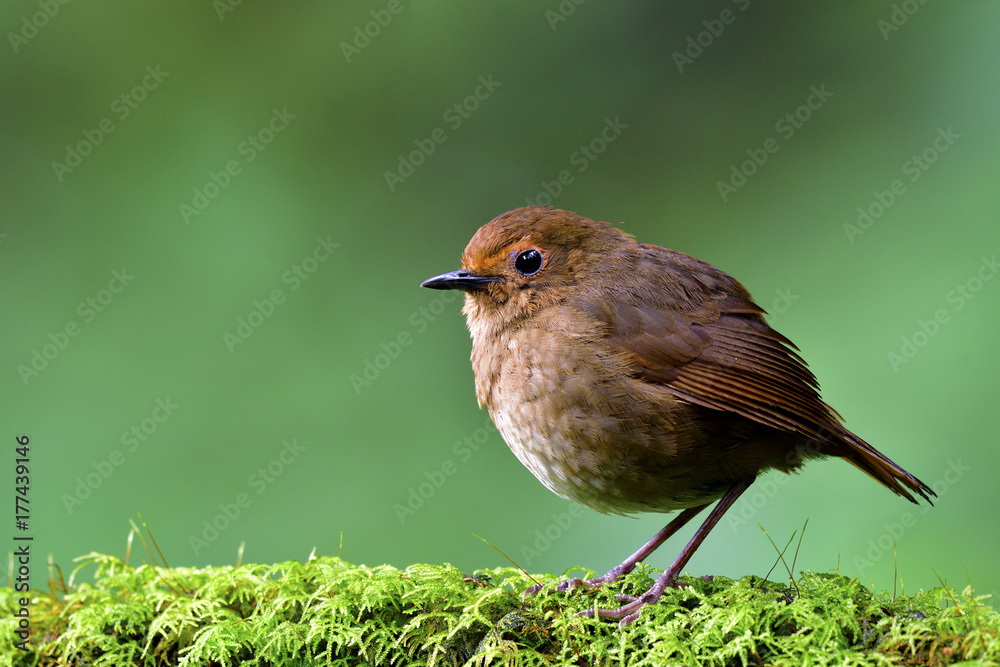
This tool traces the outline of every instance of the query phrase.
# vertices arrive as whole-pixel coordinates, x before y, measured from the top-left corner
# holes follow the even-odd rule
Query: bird
[[[557,590],[601,586],[620,579],[707,506],[717,503],[674,561],[643,594],[617,596],[621,607],[583,611],[627,625],[677,581],[689,559],[725,513],[758,476],[767,471],[797,472],[807,460],[839,456],[901,497],[915,503],[935,495],[929,487],[844,426],[842,418],[820,398],[818,382],[791,341],[771,327],[745,287],[722,270],[682,252],[638,242],[616,226],[550,207],[527,206],[504,213],[478,229],[461,256],[461,268],[422,281],[423,288],[464,291],[463,313],[471,336],[476,395],[516,458],[555,494],[603,513],[680,512],[662,530],[607,574],[587,581],[572,579],[558,584]],[[524,593],[535,595],[541,587],[533,586]]]

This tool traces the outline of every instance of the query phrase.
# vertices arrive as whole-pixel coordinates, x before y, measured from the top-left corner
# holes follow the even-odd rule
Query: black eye
[[[525,276],[531,276],[537,273],[541,268],[543,261],[543,256],[537,249],[530,249],[519,253],[515,259],[514,264],[515,269],[521,274]]]

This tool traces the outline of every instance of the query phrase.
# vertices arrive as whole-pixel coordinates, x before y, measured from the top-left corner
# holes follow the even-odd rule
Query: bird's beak
[[[468,291],[484,290],[489,283],[504,280],[498,276],[478,276],[466,269],[461,269],[429,278],[421,283],[421,287],[444,290],[453,289]]]

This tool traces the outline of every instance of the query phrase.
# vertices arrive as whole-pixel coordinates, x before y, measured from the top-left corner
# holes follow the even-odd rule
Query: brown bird
[[[707,534],[759,474],[768,470],[796,471],[806,459],[833,456],[843,458],[900,496],[916,503],[914,493],[929,501],[934,491],[842,425],[840,416],[818,396],[818,384],[791,342],[769,326],[746,288],[721,270],[681,252],[642,243],[609,224],[548,207],[526,207],[503,214],[479,229],[462,254],[462,269],[424,280],[423,287],[464,290],[477,397],[518,459],[552,492],[604,513],[682,512],[649,542],[601,578],[561,582],[559,589],[608,583],[627,573],[711,502],[720,500],[679,556],[647,592],[637,597],[619,596],[625,605],[597,613],[629,624],[674,581]]]

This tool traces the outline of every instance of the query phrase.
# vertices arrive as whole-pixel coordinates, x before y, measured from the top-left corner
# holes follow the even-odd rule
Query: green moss
[[[414,565],[407,568],[353,566],[332,557],[276,564],[196,569],[127,565],[115,557],[93,554],[84,559],[98,566],[94,584],[77,584],[64,593],[32,592],[32,640],[29,652],[16,648],[14,613],[19,595],[9,588],[0,589],[0,664],[7,665],[478,665],[495,664],[548,665],[941,665],[976,659],[994,665],[1000,658],[1000,616],[968,588],[960,593],[945,587],[907,597],[871,592],[857,580],[832,573],[803,572],[794,588],[748,576],[740,580],[685,578],[687,586],[667,591],[659,603],[644,610],[637,622],[622,630],[616,623],[577,616],[581,609],[616,606],[613,594],[638,590],[650,584],[656,572],[644,566],[615,585],[565,594],[550,593],[522,602],[520,592],[532,582],[513,567],[465,574],[450,566]],[[545,574],[540,580],[553,583],[560,578]]]

